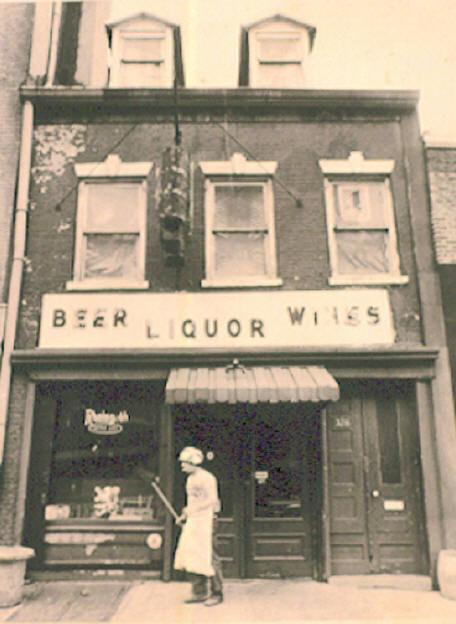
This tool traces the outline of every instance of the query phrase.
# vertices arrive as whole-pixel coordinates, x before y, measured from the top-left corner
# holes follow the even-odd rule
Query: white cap
[[[195,447],[185,447],[181,452],[179,456],[179,461],[189,463],[194,465],[198,465],[202,463],[204,458],[203,452],[199,449]]]

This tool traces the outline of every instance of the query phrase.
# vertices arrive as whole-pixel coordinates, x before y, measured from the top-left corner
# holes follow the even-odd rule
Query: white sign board
[[[154,349],[225,348],[266,348],[391,345],[394,341],[394,331],[388,293],[382,289],[345,289],[320,291],[241,292],[237,291],[202,293],[79,293],[47,294],[43,296],[39,347],[44,348],[150,348]]]

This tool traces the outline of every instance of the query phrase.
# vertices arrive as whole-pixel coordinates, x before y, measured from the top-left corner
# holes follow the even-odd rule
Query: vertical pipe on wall
[[[16,333],[17,322],[19,314],[23,269],[26,258],[25,253],[27,226],[27,219],[31,161],[34,111],[31,102],[26,101],[23,106],[22,119],[22,129],[16,206],[14,218],[14,230],[13,255],[8,296],[8,306],[6,318],[2,363],[0,373],[0,465],[3,461],[9,401],[11,373],[11,354],[14,348]]]

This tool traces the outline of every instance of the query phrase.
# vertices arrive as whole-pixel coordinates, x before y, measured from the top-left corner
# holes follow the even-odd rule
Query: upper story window
[[[280,285],[282,281],[277,278],[277,267],[275,243],[274,204],[272,177],[278,164],[274,162],[248,162],[242,154],[234,154],[230,161],[210,161],[199,163],[206,178],[205,191],[205,213],[206,225],[205,229],[206,277],[202,282],[202,286],[269,286]]]
[[[306,67],[308,56],[312,46],[316,30],[312,26],[278,15],[250,26],[245,32],[241,57],[241,71],[240,82],[241,86],[247,85],[257,88],[302,88],[306,83]]]
[[[145,13],[141,14],[107,25],[110,41],[110,72],[109,85],[113,87],[120,87],[167,88],[172,87],[176,78],[178,84],[183,84],[183,77],[179,28]]]
[[[330,284],[396,284],[407,283],[409,277],[400,275],[400,260],[397,247],[393,200],[389,177],[394,167],[394,160],[364,160],[362,152],[352,152],[347,160],[320,160],[319,164],[325,176],[325,190],[329,248],[331,271]]]
[[[74,165],[79,180],[76,237],[74,259],[74,280],[67,283],[67,289],[144,288],[149,285],[145,280],[145,246],[146,242],[147,178],[152,166],[149,162],[122,163],[118,156],[110,155],[104,163],[87,163]]]

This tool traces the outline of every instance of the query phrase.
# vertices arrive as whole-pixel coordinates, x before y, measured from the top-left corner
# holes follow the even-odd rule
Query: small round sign
[[[149,548],[153,550],[159,549],[161,547],[162,541],[162,537],[160,534],[156,533],[151,533],[147,536],[146,541],[146,543]]]

